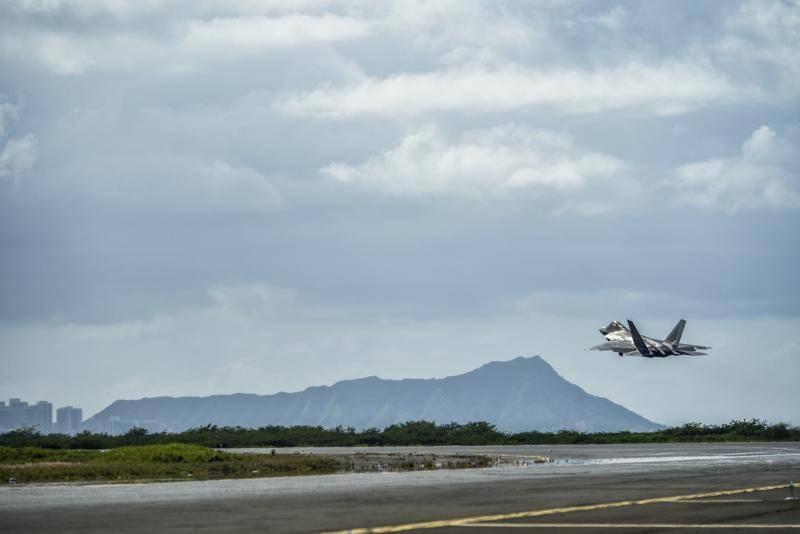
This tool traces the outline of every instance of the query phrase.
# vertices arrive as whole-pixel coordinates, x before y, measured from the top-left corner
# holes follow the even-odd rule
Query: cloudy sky
[[[717,2],[549,2],[404,2],[77,0],[10,0],[0,6],[0,396],[78,405],[89,415],[116,399],[149,396],[292,391],[354,377],[440,377],[464,372],[490,361],[540,353],[568,380],[665,424],[753,417],[800,424],[800,5],[797,1]],[[583,350],[601,341],[597,327],[630,316],[646,333],[661,338],[681,316],[688,320],[685,340],[714,346],[710,357],[651,361]]]

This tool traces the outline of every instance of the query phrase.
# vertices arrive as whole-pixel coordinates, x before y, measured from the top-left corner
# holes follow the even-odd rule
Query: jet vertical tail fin
[[[680,341],[686,322],[684,319],[678,320],[678,322],[665,339],[664,341],[672,345],[677,345]]]
[[[638,352],[643,356],[651,356],[652,354],[650,350],[639,333],[638,330],[632,321],[629,318],[627,321],[631,334],[634,345]]]

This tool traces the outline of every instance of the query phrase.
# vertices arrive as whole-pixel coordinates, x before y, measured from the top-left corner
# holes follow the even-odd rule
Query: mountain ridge
[[[528,430],[631,431],[658,430],[661,426],[606,398],[592,395],[562,377],[541,356],[521,357],[506,361],[492,361],[466,373],[439,378],[384,379],[374,376],[339,381],[331,385],[313,386],[297,392],[280,392],[269,395],[246,393],[175,397],[163,396],[129,400],[117,400],[86,422],[86,427],[98,431],[107,431],[112,417],[129,426],[144,422],[159,422],[171,430],[179,431],[208,424],[243,427],[308,425],[325,427],[352,426],[359,430],[372,427],[380,428],[411,420],[429,420],[440,424],[454,422],[488,421],[503,431],[516,432]]]

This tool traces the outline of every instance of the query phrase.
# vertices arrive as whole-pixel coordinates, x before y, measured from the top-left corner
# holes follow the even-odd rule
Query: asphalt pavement
[[[789,481],[800,480],[800,444],[702,444],[661,446],[637,445],[549,447],[557,462],[545,465],[534,464],[453,471],[347,474],[220,481],[106,485],[86,484],[0,486],[0,532],[319,532],[379,528],[383,531],[443,530],[469,532],[517,530],[580,532],[766,531],[795,533],[800,527],[800,500],[789,500]],[[517,451],[505,448],[486,454],[540,455],[540,449]],[[474,449],[462,447],[453,453],[480,453]]]

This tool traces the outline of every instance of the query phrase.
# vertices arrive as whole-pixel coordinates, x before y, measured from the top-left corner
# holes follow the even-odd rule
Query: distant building
[[[46,401],[40,401],[32,405],[17,398],[11,398],[7,406],[5,402],[0,402],[0,432],[7,432],[15,429],[24,428],[35,428],[40,432],[46,434],[52,432],[53,422],[53,408],[51,403]]]
[[[136,426],[137,421],[129,420],[121,420],[121,418],[117,416],[110,416],[106,422],[106,426],[105,433],[111,435],[121,435],[127,433]]]
[[[145,429],[149,433],[158,433],[166,430],[166,426],[163,422],[154,420],[126,420],[122,419],[118,416],[109,416],[104,422],[102,432],[111,435],[120,435],[125,434],[135,428]]]
[[[82,429],[82,409],[70,406],[66,406],[57,409],[56,414],[56,420],[55,431],[64,434],[74,434],[79,433]]]
[[[53,422],[53,404],[47,401],[38,401],[34,407],[35,411],[36,424],[35,425],[41,432],[46,434],[52,432]]]
[[[163,422],[155,420],[140,420],[137,426],[146,430],[149,434],[158,433],[166,430],[166,426]]]

